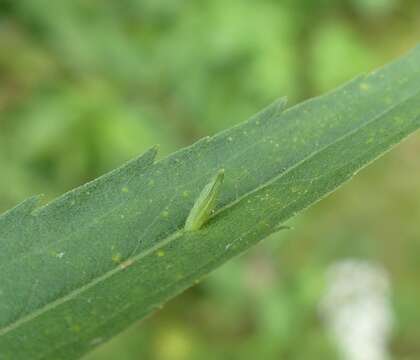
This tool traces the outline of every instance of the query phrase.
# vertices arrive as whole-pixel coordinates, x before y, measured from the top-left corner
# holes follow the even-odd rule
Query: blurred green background
[[[382,65],[413,47],[420,40],[420,0],[398,0],[207,0],[197,1],[175,0],[0,0],[0,212],[33,194],[44,193],[48,200],[117,166],[157,143],[161,145],[161,156],[245,119],[280,96],[287,95],[291,104],[325,92],[358,74]],[[392,310],[396,319],[389,348],[393,359],[420,359],[420,162],[420,136],[416,135],[361,173],[349,184],[293,221],[294,230],[272,236],[243,256],[228,263],[201,283],[173,301],[152,317],[134,326],[88,356],[86,360],[281,359],[339,359],[337,346],[320,318],[318,309],[325,287],[325,273],[330,265],[341,259],[367,259],[381,264],[389,274],[392,287]]]

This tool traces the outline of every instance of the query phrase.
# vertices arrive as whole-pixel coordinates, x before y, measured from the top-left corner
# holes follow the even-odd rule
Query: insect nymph
[[[185,231],[196,231],[202,228],[203,225],[207,222],[211,215],[214,210],[218,196],[220,192],[220,189],[224,179],[224,169],[218,171],[216,175],[202,190],[189,214],[184,227]]]

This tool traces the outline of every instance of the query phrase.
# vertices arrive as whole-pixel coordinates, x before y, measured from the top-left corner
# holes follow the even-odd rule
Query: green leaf
[[[196,280],[275,231],[289,218],[325,196],[350,179],[356,172],[420,127],[420,47],[404,58],[367,76],[361,76],[335,91],[284,111],[285,101],[280,100],[245,123],[181,150],[154,164],[155,149],[109,174],[60,197],[46,206],[37,209],[37,198],[31,198],[0,217],[0,359],[75,359],[125,328],[133,322],[151,313],[166,301],[194,284]],[[206,224],[197,231],[184,231],[184,225],[198,197],[220,169],[225,169],[224,182],[217,197],[215,212]]]

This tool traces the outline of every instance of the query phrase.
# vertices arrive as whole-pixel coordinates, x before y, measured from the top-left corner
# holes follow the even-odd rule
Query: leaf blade
[[[121,179],[110,177],[110,195],[93,199],[87,188],[77,189],[73,198],[67,194],[51,204],[35,211],[36,215],[27,225],[29,230],[14,237],[28,241],[28,232],[34,235],[21,249],[28,257],[22,260],[8,261],[18,252],[10,243],[11,230],[0,230],[0,243],[6,250],[0,266],[9,279],[1,278],[0,290],[16,289],[7,302],[3,294],[0,303],[0,348],[5,358],[22,359],[35,352],[33,359],[60,358],[74,358],[98,344],[98,333],[103,340],[123,329],[126,325],[148,314],[163,302],[192,284],[195,280],[272,232],[279,224],[320,199],[348,180],[359,170],[420,126],[420,48],[416,48],[410,55],[370,75],[360,77],[335,91],[282,112],[285,101],[278,102],[246,123],[195,144],[153,164],[154,154],[143,166],[127,175],[123,166]],[[184,233],[182,227],[195,199],[213,174],[220,168],[227,170],[217,212],[202,229],[195,233]],[[36,239],[43,245],[42,251],[36,251]],[[47,293],[41,293],[38,288],[51,287]],[[29,343],[21,341],[26,336],[32,337]],[[70,205],[75,198],[79,203]],[[63,243],[56,240],[65,237]],[[30,258],[30,266],[24,263]],[[118,210],[109,212],[110,207]]]

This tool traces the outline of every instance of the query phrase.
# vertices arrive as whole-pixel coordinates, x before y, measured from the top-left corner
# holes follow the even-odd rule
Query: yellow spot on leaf
[[[120,263],[122,259],[122,255],[119,253],[115,254],[112,257],[112,261],[115,263]]]
[[[370,86],[366,83],[361,83],[360,85],[360,89],[363,91],[365,91],[369,90]]]
[[[75,333],[79,333],[81,331],[81,327],[77,324],[76,324],[72,326],[72,331]]]

